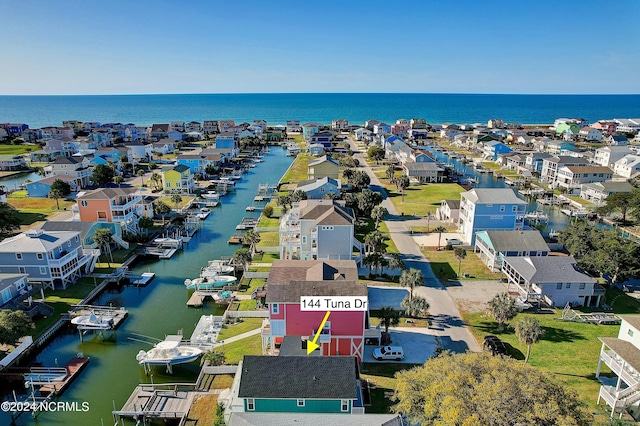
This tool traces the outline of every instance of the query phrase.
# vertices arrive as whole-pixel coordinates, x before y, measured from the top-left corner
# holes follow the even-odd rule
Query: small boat
[[[234,267],[227,262],[219,260],[213,260],[209,261],[208,265],[202,268],[201,273],[201,277],[207,276],[211,276],[223,274],[228,274],[234,272]]]
[[[525,214],[525,219],[530,220],[528,221],[543,222],[548,222],[549,218],[547,214],[540,210],[536,210],[536,211]]]
[[[211,276],[206,276],[197,278],[192,280],[187,278],[184,283],[187,289],[198,289],[207,290],[224,287],[224,286],[229,285],[237,281],[236,277],[228,275],[215,275]]]
[[[196,216],[201,220],[205,220],[210,214],[211,212],[209,208],[204,207],[202,208],[201,208],[199,212]]]
[[[88,315],[83,315],[75,317],[70,321],[80,329],[90,330],[88,329],[97,330],[107,330],[113,328],[114,322],[113,317],[103,316],[98,316],[92,313]]]
[[[206,199],[211,200],[218,201],[220,197],[220,194],[215,191],[208,191],[208,192],[201,194],[201,197]]]
[[[173,365],[187,363],[194,361],[202,354],[202,350],[196,347],[181,345],[182,336],[178,335],[173,336],[168,336],[165,340],[158,343],[149,351],[140,350],[136,356],[136,359],[140,365]]]

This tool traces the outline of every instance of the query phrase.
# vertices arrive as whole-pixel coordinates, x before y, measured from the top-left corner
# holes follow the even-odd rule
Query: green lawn
[[[282,183],[298,182],[303,181],[308,179],[308,170],[309,156],[306,154],[299,154],[294,161],[292,165],[288,170],[281,180]]]
[[[280,221],[280,217],[274,217],[270,218],[266,216],[262,215],[261,216],[259,222],[257,226],[260,227],[268,227],[279,226]],[[274,210],[275,212],[275,207]]]
[[[444,250],[438,251],[434,249],[430,249],[422,248],[422,252],[428,260],[434,273],[440,281],[445,282],[450,279],[457,279],[458,261],[455,257],[453,250]],[[481,261],[479,257],[474,254],[472,250],[467,250],[467,257],[461,262],[460,275],[467,273],[474,279],[499,279],[500,273],[494,273]],[[440,273],[441,268],[444,271]]]
[[[384,184],[390,199],[399,213],[407,215],[417,215],[422,216],[435,213],[436,208],[440,206],[442,200],[449,199],[460,199],[460,193],[464,192],[464,189],[456,183],[430,183],[428,184],[412,185],[405,190],[405,200],[403,203],[401,193],[392,185]]]
[[[47,216],[53,213],[65,210],[69,210],[76,202],[63,199],[59,199],[56,205],[56,200],[48,198],[29,198],[26,191],[17,191],[8,196],[7,203],[18,210],[23,224],[30,224],[38,220],[42,220],[43,215]]]
[[[412,233],[428,233],[437,226],[441,226],[437,224],[433,224],[435,225],[430,225],[429,227],[425,226],[412,226],[410,229]],[[444,232],[457,232],[458,228],[456,225],[445,225],[442,227],[444,227],[446,231]]]
[[[385,237],[386,252],[389,253],[396,253],[399,251],[398,250],[394,242],[390,236],[390,234],[387,226],[386,223],[382,222],[379,225],[379,230]]]
[[[391,413],[391,407],[395,404],[391,399],[395,391],[396,382],[395,375],[397,372],[407,370],[416,366],[412,364],[367,363],[363,363],[360,372],[360,376],[365,387],[368,384],[370,390],[371,400],[371,406],[366,408],[366,413]]]
[[[580,399],[591,407],[595,409],[600,385],[599,381],[594,378],[602,343],[596,338],[601,337],[617,337],[619,326],[598,325],[559,321],[561,310],[555,310],[553,314],[520,314],[509,324],[513,324],[527,316],[531,316],[539,320],[546,332],[541,341],[532,346],[529,363],[533,366],[549,372],[550,376],[567,384],[578,393]],[[523,360],[526,353],[526,346],[520,342],[512,329],[507,327],[504,332],[498,332],[497,323],[485,313],[470,313],[462,316],[465,322],[478,341],[482,342],[484,336],[490,334],[496,335],[506,342],[510,355],[517,359]]]
[[[252,278],[250,279],[245,279],[243,280],[241,286],[241,290],[237,293],[246,295],[247,294],[251,294],[255,288],[265,285],[266,279],[260,278]]]
[[[237,364],[242,360],[244,355],[262,355],[262,338],[260,334],[258,334],[241,340],[224,345],[224,350],[226,357],[226,364]]]
[[[260,253],[256,253],[254,256],[252,261],[256,263],[272,263],[276,260],[279,260],[279,255],[278,253],[268,252],[262,252]]]
[[[245,318],[240,322],[234,325],[229,326],[225,325],[219,334],[218,341],[224,340],[261,327],[262,323],[262,318]]]
[[[80,303],[95,287],[91,278],[83,278],[77,283],[72,285],[65,290],[45,290],[45,303],[50,306],[55,310],[54,314],[46,318],[39,318],[35,320],[36,329],[33,334],[34,339],[37,338],[56,322],[60,319],[60,315],[69,311],[73,305]]]
[[[260,240],[255,247],[270,247],[279,246],[279,232],[276,231],[272,232],[260,232]]]
[[[19,155],[30,152],[35,151],[40,149],[40,145],[16,145],[0,144],[0,155]]]

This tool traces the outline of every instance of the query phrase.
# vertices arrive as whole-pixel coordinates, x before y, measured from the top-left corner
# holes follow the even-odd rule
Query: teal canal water
[[[137,384],[150,382],[150,378],[137,363],[135,357],[139,350],[150,350],[150,345],[130,340],[134,333],[161,338],[168,334],[174,334],[181,329],[186,337],[190,336],[201,315],[214,313],[215,305],[209,300],[202,309],[187,308],[186,304],[189,294],[183,283],[185,279],[197,277],[208,260],[231,255],[239,247],[227,245],[227,240],[235,231],[235,227],[243,217],[258,213],[245,213],[245,207],[252,204],[259,183],[276,184],[292,162],[292,158],[285,155],[287,151],[274,147],[269,155],[238,182],[236,191],[226,195],[191,241],[170,260],[139,262],[132,271],[139,273],[149,271],[157,273],[155,279],[146,287],[125,286],[103,294],[95,303],[99,305],[125,306],[129,311],[129,316],[122,324],[113,337],[104,340],[88,334],[81,343],[78,333],[70,327],[56,337],[35,360],[45,366],[63,365],[80,351],[91,359],[87,367],[63,394],[60,401],[89,402],[89,412],[67,412],[43,413],[34,421],[28,413],[17,418],[16,425],[113,425],[111,410],[120,409]],[[153,368],[153,382],[193,382],[197,376],[199,367],[198,362],[174,367],[174,375],[168,375],[162,367]],[[9,425],[11,419],[7,413],[0,413],[0,424]]]

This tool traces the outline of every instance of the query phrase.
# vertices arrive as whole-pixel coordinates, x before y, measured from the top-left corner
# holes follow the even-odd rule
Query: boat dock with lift
[[[72,321],[70,322],[78,328],[81,341],[83,340],[83,335],[91,331],[97,331],[101,336],[104,330],[116,330],[128,315],[128,310],[122,307],[118,308],[105,306],[83,305],[75,305],[71,311],[62,318]]]

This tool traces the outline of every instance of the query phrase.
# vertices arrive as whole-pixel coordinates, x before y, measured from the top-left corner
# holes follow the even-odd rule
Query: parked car
[[[491,352],[492,355],[508,355],[507,349],[503,341],[502,341],[496,336],[490,335],[486,335],[484,339],[482,346],[483,350],[487,350]]]
[[[373,355],[376,360],[394,360],[398,361],[403,359],[404,355],[403,348],[398,346],[386,346],[374,349]]]
[[[462,245],[463,243],[460,239],[456,238],[447,238],[446,240],[446,244],[449,245],[455,246],[458,245]]]

